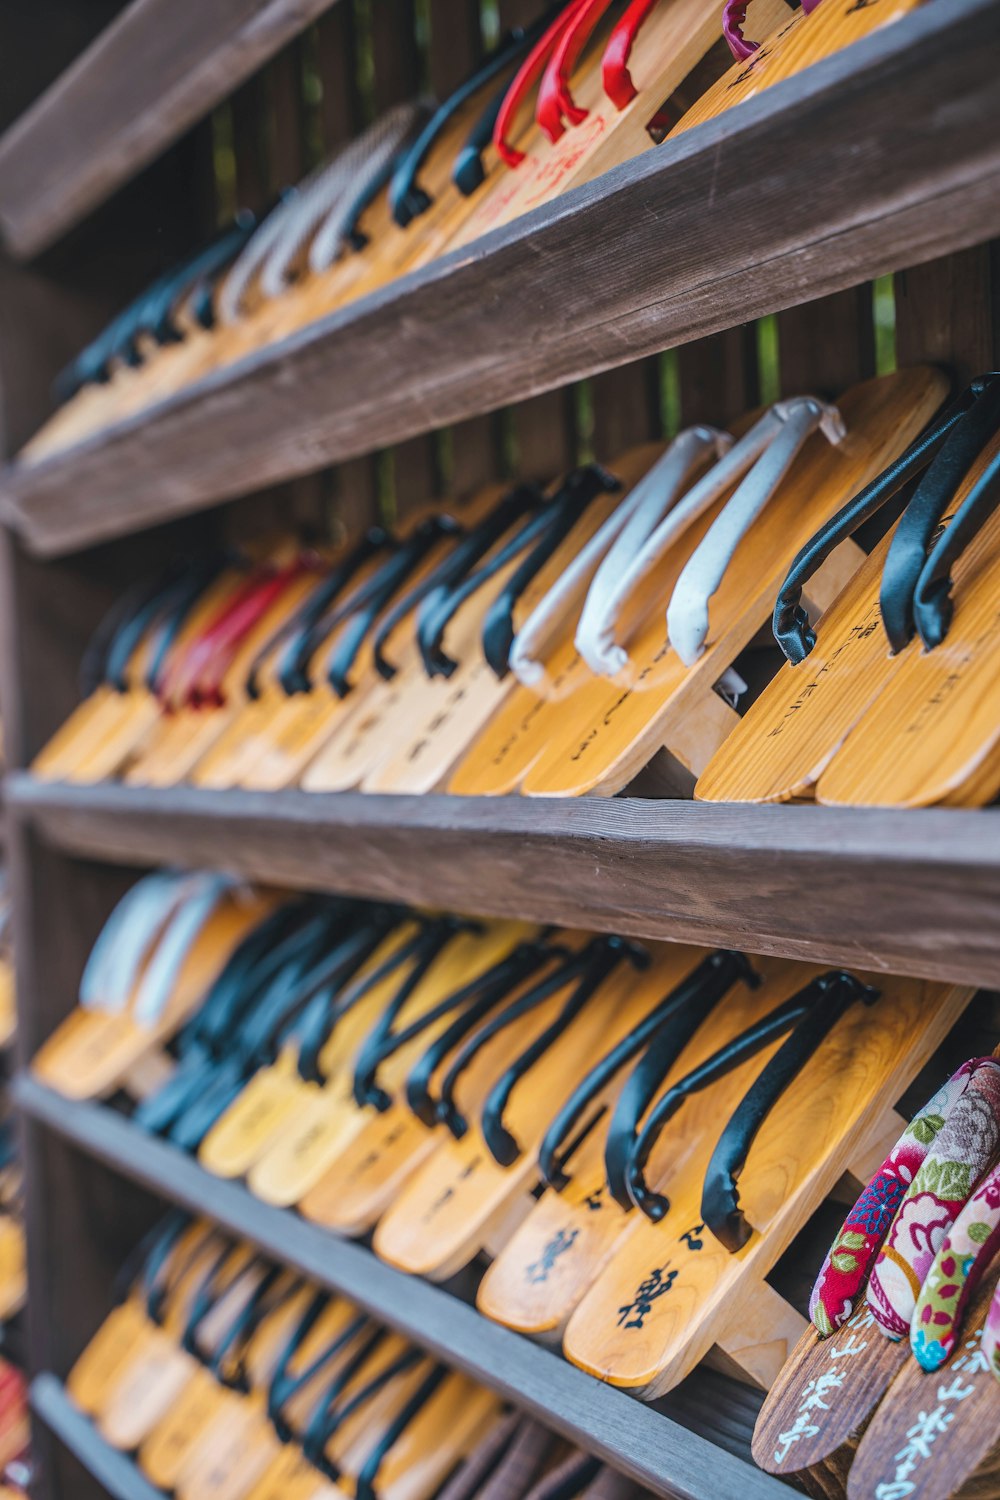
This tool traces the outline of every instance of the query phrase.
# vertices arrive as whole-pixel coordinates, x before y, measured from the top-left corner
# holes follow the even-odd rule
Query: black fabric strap
[[[562,1150],[587,1108],[625,1065],[656,1038],[660,1042],[655,1067],[659,1069],[646,1085],[647,1103],[664,1073],[705,1017],[737,978],[750,979],[754,973],[742,955],[719,952],[710,955],[653,1007],[640,1024],[605,1055],[562,1106],[544,1135],[539,1154],[540,1175],[557,1191],[563,1190],[570,1180],[565,1168],[570,1153]],[[610,1160],[609,1181],[620,1149],[626,1162],[638,1117],[631,1119],[631,1107],[618,1112],[617,1141],[606,1150],[606,1166]],[[641,1090],[633,1089],[629,1104],[640,1113],[639,1098]],[[663,1030],[670,1023],[669,1035]]]
[[[450,917],[437,920],[425,927],[413,956],[411,969],[359,1049],[356,1057],[352,1088],[354,1099],[360,1107],[371,1106],[382,1113],[390,1107],[393,1098],[378,1083],[378,1071],[382,1063],[401,1044],[392,1027],[415,991],[427,976],[441,955],[466,924]]]
[[[296,1375],[289,1374],[289,1366],[331,1301],[329,1293],[317,1293],[281,1355],[273,1373],[268,1391],[267,1404],[268,1417],[282,1442],[290,1441],[294,1434],[285,1409],[288,1403],[313,1380],[320,1376],[330,1363],[371,1326],[366,1316],[359,1314],[348,1322],[339,1334],[333,1339]]]
[[[116,1305],[124,1301],[134,1289],[145,1303],[148,1315],[152,1321],[160,1321],[159,1312],[173,1265],[173,1256],[180,1238],[192,1221],[185,1211],[174,1209],[154,1224],[127,1256],[115,1276],[113,1287],[113,1300]]]
[[[363,642],[395,595],[433,547],[454,530],[455,523],[450,516],[437,516],[419,524],[380,573],[379,587],[366,605],[347,618],[327,665],[327,678],[335,693],[341,698],[346,697],[351,688],[349,677]]]
[[[626,1171],[627,1190],[632,1203],[655,1222],[663,1218],[669,1208],[669,1200],[663,1195],[651,1191],[645,1182],[644,1169],[654,1146],[665,1127],[674,1117],[688,1098],[706,1088],[757,1054],[773,1041],[790,1030],[816,1004],[817,992],[815,982],[787,1000],[725,1044],[666,1091],[649,1114],[634,1143]]]
[[[858,1000],[871,1005],[879,994],[847,972],[831,972],[816,981],[814,1002],[748,1090],[726,1127],[709,1162],[704,1182],[701,1212],[703,1223],[731,1253],[736,1253],[747,1243],[753,1232],[740,1206],[737,1183],[758,1130],[788,1085],[796,1078],[847,1009]]]
[[[382,527],[370,528],[348,555],[335,566],[316,592],[307,601],[296,622],[297,627],[287,647],[278,670],[278,678],[283,689],[288,696],[309,691],[312,686],[309,671],[312,658],[331,632],[357,602],[361,602],[365,596],[356,592],[344,601],[341,596],[361,568],[378,554],[395,552],[398,543]],[[262,662],[258,659],[248,678],[247,689],[254,696],[257,690],[257,679]]]
[[[928,425],[923,434],[874,480],[856,495],[810,539],[797,555],[777,596],[772,623],[774,637],[787,659],[794,664],[802,662],[815,646],[816,635],[800,602],[804,586],[840,542],[853,534],[929,464],[951,431],[963,418],[979,390],[973,385]]]
[[[301,1441],[303,1455],[327,1477],[336,1480],[339,1471],[328,1459],[324,1450],[345,1419],[379,1391],[398,1373],[399,1360],[394,1360],[377,1375],[360,1386],[344,1401],[340,1400],[388,1335],[384,1329],[376,1328],[362,1346],[347,1362],[321,1396],[309,1419]],[[421,1356],[412,1349],[404,1357],[412,1364]]]
[[[487,1096],[482,1110],[481,1124],[484,1141],[490,1153],[500,1166],[512,1166],[521,1153],[521,1146],[504,1122],[504,1112],[515,1087],[560,1038],[612,972],[626,959],[637,969],[648,966],[649,958],[647,951],[617,936],[597,938],[586,950],[586,963],[578,982],[556,1017],[495,1081]]]
[[[346,982],[369,958],[384,936],[384,928],[377,924],[369,924],[339,937],[332,949],[307,954],[287,967],[244,1019],[238,1033],[232,1037],[210,1080],[170,1129],[169,1138],[184,1150],[193,1151],[243,1090],[250,1076],[273,1061],[286,1034],[317,994],[326,987]]]
[[[990,462],[927,557],[914,593],[914,620],[922,642],[929,650],[937,647],[947,636],[954,613],[951,572],[955,563],[1000,504],[1000,452]]]
[[[411,1070],[405,1085],[406,1102],[413,1113],[431,1129],[438,1123],[438,1105],[430,1093],[432,1079],[447,1058],[507,996],[515,986],[520,986],[549,961],[549,951],[543,941],[519,945],[507,958],[482,973],[442,1003],[460,1009],[460,1013],[426,1050]]]
[[[497,677],[502,680],[508,673],[510,651],[515,637],[514,614],[517,603],[541,569],[573,529],[591,502],[601,493],[613,493],[621,489],[621,481],[596,464],[589,464],[570,473],[554,499],[541,537],[487,610],[482,631],[482,646],[485,659]]]
[[[457,1140],[467,1133],[468,1123],[456,1104],[455,1091],[459,1080],[482,1049],[498,1034],[538,1007],[574,979],[585,961],[582,955],[554,946],[549,949],[547,957],[558,962],[558,967],[540,980],[528,991],[514,998],[496,1015],[487,1020],[457,1052],[442,1080],[437,1108],[437,1117]]]
[[[880,597],[881,618],[892,650],[897,653],[905,648],[914,632],[914,594],[937,526],[969,470],[1000,426],[1000,377],[983,376],[980,389],[959,422],[955,424],[920,481],[899,522],[890,545],[883,570]]]
[[[375,1486],[379,1470],[389,1453],[405,1432],[420,1414],[447,1377],[449,1372],[444,1366],[435,1365],[387,1428],[382,1436],[366,1457],[357,1477],[355,1491],[355,1500],[377,1500]]]
[[[760,1052],[776,1039],[792,1030],[824,1002],[832,980],[839,981],[840,975],[825,975],[815,980],[784,1002],[717,1051],[665,1093],[650,1113],[638,1137],[628,1169],[628,1189],[633,1202],[650,1219],[657,1222],[665,1216],[670,1206],[667,1196],[651,1191],[645,1181],[644,1170],[654,1145],[667,1124],[677,1113],[686,1099],[708,1087]],[[858,986],[857,994],[861,994],[863,987]],[[857,983],[847,975],[852,985]]]
[[[448,624],[460,604],[488,579],[500,564],[496,559],[500,555],[506,562],[520,550],[509,551],[509,541],[494,554],[494,550],[511,531],[522,547],[528,545],[533,538],[526,531],[548,503],[535,485],[518,485],[506,493],[488,515],[469,531],[448,559],[435,587],[426,594],[419,608],[416,626],[416,639],[427,676],[450,675],[456,666],[441,649],[441,641]],[[476,567],[488,554],[492,554],[484,569]]]
[[[208,1367],[219,1382],[231,1389],[248,1392],[250,1383],[246,1360],[251,1343],[265,1320],[301,1288],[301,1283],[292,1279],[284,1267],[272,1265],[267,1270],[245,1305],[237,1313],[233,1321],[223,1334],[214,1351],[207,1355]]]
[[[423,930],[418,928],[409,939],[399,944],[389,956],[374,968],[352,980],[347,986],[326,986],[315,994],[302,1016],[297,1032],[299,1044],[298,1071],[302,1080],[324,1086],[328,1080],[321,1067],[321,1054],[336,1025],[374,989],[411,961],[418,952]],[[405,923],[411,920],[406,913],[399,911],[398,923]]]
[[[200,1359],[203,1357],[197,1345],[197,1338],[202,1321],[213,1311],[220,1300],[254,1271],[254,1262],[238,1252],[232,1241],[224,1241],[199,1282],[189,1308],[187,1321],[181,1333],[180,1344],[185,1351]]]
[[[392,180],[406,154],[415,135],[422,128],[430,113],[430,107],[422,101],[414,107],[414,118],[403,140],[378,172],[363,179],[347,209],[344,221],[344,239],[355,252],[361,252],[368,244],[371,237],[360,228],[360,221],[364,213]]]
[[[509,88],[509,82],[505,79],[499,89],[495,91],[471,129],[455,158],[452,169],[452,182],[465,197],[473,196],[485,180],[486,172],[483,158],[493,139],[496,123]]]
[[[316,586],[292,616],[280,625],[256,654],[245,679],[245,692],[252,700],[260,697],[260,673],[274,652],[285,642],[290,642],[283,663],[279,666],[278,676],[286,692],[305,691],[295,670],[298,647],[349,583],[359,568],[386,547],[389,538],[382,527],[370,527],[351,550],[323,576],[319,577]]]
[[[433,201],[428,193],[417,181],[418,175],[432,149],[452,119],[477,93],[502,72],[512,68],[544,29],[539,21],[529,29],[515,28],[504,36],[492,52],[448,99],[438,107],[401,160],[393,176],[389,192],[390,207],[395,223],[404,228],[429,209]]]

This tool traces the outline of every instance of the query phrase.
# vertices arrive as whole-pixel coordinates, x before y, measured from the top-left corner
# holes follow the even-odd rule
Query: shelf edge
[[[7,777],[9,812],[49,846],[69,856],[140,867],[171,863],[226,869],[250,879],[303,890],[326,890],[599,930],[616,930],[635,937],[741,947],[751,952],[994,987],[1000,985],[1000,810],[895,810],[720,804],[616,798],[541,799],[379,796],[359,793],[208,791],[187,787],[148,789],[109,784],[90,787],[40,782],[23,772]]]
[[[562,1435],[655,1492],[679,1500],[718,1500],[719,1494],[739,1494],[742,1500],[778,1500],[788,1492],[778,1481],[624,1393],[607,1386],[520,1335],[486,1320],[476,1310],[432,1284],[410,1277],[379,1261],[370,1251],[255,1198],[241,1185],[214,1177],[175,1148],[149,1136],[105,1107],[67,1100],[24,1073],[13,1082],[13,1098],[19,1110],[91,1156],[159,1196],[210,1219],[331,1290],[342,1293],[373,1316],[533,1415]]]

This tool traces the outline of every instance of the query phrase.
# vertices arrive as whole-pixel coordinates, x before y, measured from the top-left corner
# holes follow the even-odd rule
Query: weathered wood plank
[[[1000,230],[1000,104],[991,57],[1000,40],[1000,0],[939,0],[741,106],[739,113],[707,123],[487,236],[472,250],[455,252],[174,396],[158,407],[37,466],[11,471],[4,486],[5,500],[33,547],[46,554],[65,550],[380,446],[662,349],[985,239]],[[669,232],[671,256],[660,253]]]
[[[10,813],[64,852],[110,861],[217,866],[293,888],[342,890],[373,898],[392,898],[658,938],[745,947],[752,951],[998,987],[1000,981],[1000,815],[994,812],[934,809],[918,812],[711,804],[630,799],[467,799],[444,796],[223,792],[45,785],[19,773],[8,782]]]
[[[23,258],[40,252],[143,167],[328,7],[332,0],[135,0],[0,140],[0,229],[10,251]]]
[[[546,1425],[657,1493],[678,1500],[717,1500],[718,1495],[740,1495],[742,1500],[780,1500],[784,1486],[671,1418],[598,1381],[520,1335],[486,1320],[471,1306],[430,1283],[406,1275],[377,1260],[369,1250],[253,1197],[242,1185],[212,1177],[192,1159],[100,1106],[71,1103],[24,1075],[15,1082],[15,1095],[19,1109],[93,1156],[172,1201],[209,1218],[322,1285],[342,1293],[372,1315],[543,1421]]]

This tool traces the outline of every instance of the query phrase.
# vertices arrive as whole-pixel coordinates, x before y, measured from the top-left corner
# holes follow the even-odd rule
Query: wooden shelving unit
[[[413,1279],[380,1262],[363,1246],[336,1238],[292,1214],[263,1204],[239,1184],[212,1178],[196,1162],[98,1105],[73,1104],[24,1076],[15,1084],[15,1098],[24,1113],[116,1171],[195,1213],[208,1214],[224,1228],[333,1291],[340,1292],[374,1316],[583,1447],[654,1490],[684,1500],[714,1500],[719,1493],[740,1493],[747,1500],[778,1500],[784,1486],[670,1417],[597,1382],[538,1345],[481,1317],[475,1309],[434,1285]]]
[[[925,8],[748,102],[738,112],[703,125],[422,269],[197,382],[163,403],[43,462],[9,470],[0,492],[9,519],[39,556],[62,554],[501,406],[509,402],[979,242],[1000,231],[1000,105],[992,59],[1000,42],[1000,0],[936,0]]]
[[[633,799],[466,799],[446,796],[392,797],[358,794],[260,793],[47,784],[17,773],[7,782],[12,814],[30,825],[49,847],[76,857],[139,866],[160,862],[231,869],[249,878],[306,890],[348,891],[372,898],[464,906],[471,890],[481,912],[702,944],[739,944],[751,951],[990,986],[1000,973],[1000,814],[936,809],[910,816],[906,811],[734,806]],[[879,891],[878,903],[858,901],[865,889]]]
[[[30,1058],[75,1003],[82,966],[108,913],[139,870],[158,864],[214,865],[293,889],[344,891],[1000,988],[1000,810],[850,811],[800,806],[749,808],[624,798],[552,801],[229,793],[41,784],[25,768],[76,700],[81,647],[111,598],[165,553],[308,518],[364,526],[388,497],[401,515],[440,490],[443,452],[455,493],[498,477],[511,450],[525,473],[556,473],[585,451],[604,457],[664,431],[664,421],[726,421],[770,395],[843,388],[880,366],[937,360],[963,380],[995,363],[1000,297],[1000,99],[995,80],[1000,0],[937,0],[721,119],[667,144],[95,438],[32,468],[16,464],[12,449],[46,408],[40,392],[79,339],[116,305],[114,243],[99,296],[89,266],[52,273],[3,264],[7,302],[0,323],[0,578],[0,684],[7,765],[5,856],[14,888],[21,1074],[14,1088],[24,1127],[31,1306],[27,1334],[41,1500],[155,1496],[128,1458],[109,1450],[67,1397],[62,1381],[105,1313],[122,1259],[167,1200],[205,1214],[362,1306],[664,1497],[758,1500],[780,1491],[747,1457],[756,1394],[701,1369],[654,1409],[597,1382],[545,1349],[487,1321],[452,1291],[402,1276],[356,1245],[262,1203],[103,1105],[69,1104],[30,1078]],[[128,201],[137,171],[217,103],[227,102],[237,191],[258,209],[308,165],[318,118],[327,151],[429,77],[440,92],[455,85],[481,54],[480,5],[449,0],[338,0],[311,65],[321,87],[306,101],[284,48],[331,0],[136,0],[0,141],[0,215],[10,251],[27,257],[52,244],[112,191]],[[230,205],[219,179],[197,178],[162,204],[163,222],[188,228],[201,190],[217,218]],[[370,28],[366,100],[356,90],[354,46],[329,47]],[[892,274],[890,331],[874,317],[871,279]],[[533,0],[498,0],[501,26],[533,16]],[[659,355],[674,347],[666,396]],[[769,375],[758,351],[775,344]]]
[[[43,251],[193,125],[329,6],[332,0],[132,0],[119,16],[37,102],[0,139],[0,235],[7,250],[21,259]]]

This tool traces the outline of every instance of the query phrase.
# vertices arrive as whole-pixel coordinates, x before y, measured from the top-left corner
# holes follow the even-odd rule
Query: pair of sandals
[[[534,25],[510,33],[448,100],[433,108],[420,101],[397,106],[280,201],[257,227],[248,216],[138,299],[66,372],[60,388],[73,399],[24,450],[23,460],[31,462],[154,403],[208,372],[314,321],[325,313],[498,227],[649,148],[651,142],[701,123],[903,14],[919,0],[898,0],[890,8],[831,0],[792,12],[783,0],[752,0],[749,23],[763,41],[746,39],[746,3],[729,0],[722,18],[694,0],[635,0],[615,19],[608,0],[571,0],[548,10]],[[693,84],[702,94],[689,108],[684,89]]]
[[[700,778],[695,795],[718,801],[780,801],[810,798],[831,805],[983,805],[1000,794],[1000,737],[997,732],[1000,563],[1000,379],[992,371],[973,381],[890,466],[852,498],[802,549],[779,592],[773,622],[775,636],[789,662],[760,696]],[[904,492],[903,512],[814,629],[799,601],[813,569],[843,540]]]
[[[762,1408],[754,1439],[754,1457],[772,1473],[837,1479],[848,1497],[913,1496],[916,1500],[992,1493],[1000,1467],[996,1419],[1000,1401],[1000,1063],[995,1057],[975,1058],[960,1067],[912,1121],[851,1210],[821,1270],[811,1302],[813,1326],[802,1339]]]
[[[467,508],[421,512],[394,536],[371,534],[331,555],[305,554],[289,542],[246,572],[217,558],[176,570],[121,602],[89,653],[91,695],[34,763],[39,776],[89,781],[120,773],[140,784],[240,785],[268,791],[298,781],[305,789],[421,792],[444,787],[459,794],[611,795],[629,785],[655,760],[660,790],[685,792],[739,719],[731,704],[744,687],[732,665],[762,627],[796,551],[920,432],[941,402],[944,382],[931,370],[914,369],[856,386],[833,407],[812,397],[793,398],[735,425],[734,435],[703,427],[683,432],[665,449],[649,444],[621,456],[609,469],[586,465],[543,491],[532,484],[484,491]],[[834,597],[863,554],[847,539],[810,578],[810,595],[821,605]]]
[[[322,1500],[347,1493],[368,1500],[429,1500],[504,1416],[499,1398],[430,1358],[347,1303],[202,1224],[175,1212],[156,1226],[125,1273],[122,1297],[76,1363],[67,1382],[70,1395],[111,1446],[135,1454],[138,1466],[152,1483],[182,1500]]]
[[[868,979],[798,964],[665,945],[645,950],[617,939],[416,916],[356,903],[304,899],[277,906],[238,945],[174,1042],[172,1065],[157,1078],[151,1066],[134,1121],[197,1154],[208,1171],[246,1179],[253,1192],[343,1234],[374,1234],[374,1251],[398,1268],[444,1281],[486,1251],[495,1258],[478,1291],[481,1310],[514,1328],[559,1341],[576,1364],[652,1398],[666,1392],[719,1342],[754,1380],[767,1385],[801,1330],[802,1320],[764,1281],[769,1271],[845,1169],[857,1170],[899,1129],[891,1104],[969,999],[968,990],[899,979]],[[72,1017],[34,1060],[36,1071],[55,1088],[79,1076],[80,1040]],[[98,943],[99,969],[116,968]]]

